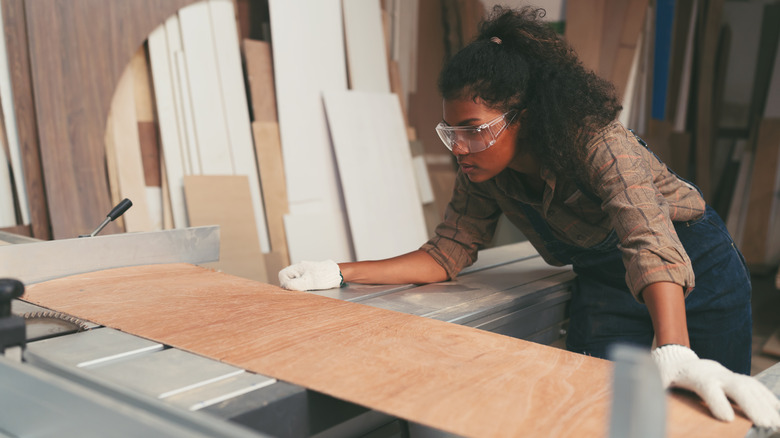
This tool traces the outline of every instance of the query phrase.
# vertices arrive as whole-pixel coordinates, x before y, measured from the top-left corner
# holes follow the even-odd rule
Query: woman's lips
[[[459,165],[462,171],[467,174],[475,169],[476,169],[476,167],[470,164],[464,163],[459,163]]]

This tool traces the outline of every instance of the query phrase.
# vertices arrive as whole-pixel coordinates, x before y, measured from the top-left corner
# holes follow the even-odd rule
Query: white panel
[[[390,84],[387,57],[387,49],[384,35],[380,3],[379,0],[343,0],[344,16],[344,25],[349,72],[350,88],[354,90],[384,92],[390,92]]]
[[[395,94],[355,91],[325,92],[324,99],[343,189],[357,260],[382,259],[415,250],[427,240],[426,228],[400,105]]]
[[[171,68],[174,101],[176,105],[181,145],[181,151],[184,167],[184,174],[198,174],[202,171],[197,151],[197,137],[194,130],[191,105],[189,97],[189,83],[183,56],[183,50],[181,40],[181,33],[178,16],[173,14],[166,22],[165,27],[168,45],[168,58]]]
[[[270,252],[270,245],[253,143],[246,90],[244,84],[244,78],[234,9],[232,0],[212,0],[209,4],[216,48],[216,54],[226,122],[233,160],[234,175],[246,175],[248,179],[261,251],[265,253]]]
[[[332,236],[328,234],[331,230],[341,227],[342,223],[333,221],[336,215],[327,213],[327,209],[320,208],[316,214],[299,213],[294,215],[284,215],[284,221],[289,255],[291,263],[297,263],[303,261],[333,260],[339,262],[355,259],[347,249],[346,255],[340,254],[331,246]],[[269,272],[269,277],[278,274]]]
[[[202,166],[201,173],[209,175],[229,175],[233,173],[232,157],[230,155],[229,138],[225,121],[226,117],[223,106],[218,69],[208,3],[200,2],[181,9],[178,13],[185,59],[187,76],[189,80],[189,89],[200,160]]]
[[[270,0],[269,5],[278,117],[290,211],[291,215],[313,214],[304,218],[290,219],[297,224],[311,220],[304,228],[318,236],[316,240],[306,242],[310,250],[299,249],[297,254],[302,258],[317,260],[322,252],[327,252],[330,258],[339,261],[351,261],[352,254],[342,197],[321,97],[323,90],[346,90],[347,84],[340,0]],[[300,242],[295,229],[287,228],[288,240]]]
[[[165,171],[169,189],[174,225],[177,229],[187,227],[187,218],[182,187],[182,178],[185,173],[184,158],[182,152],[182,139],[186,134],[182,131],[183,125],[180,121],[178,110],[177,100],[174,95],[176,88],[174,84],[175,65],[171,64],[169,59],[168,44],[164,24],[149,34],[148,41],[150,64],[154,88],[157,115],[159,123],[160,140],[164,158]]]
[[[28,202],[19,142],[18,138],[15,111],[13,103],[13,94],[6,49],[5,38],[3,37],[0,42],[0,98],[4,119],[4,123],[10,156],[6,158],[10,161],[13,172],[13,177],[15,182],[22,222],[24,224],[30,223]],[[2,14],[0,12],[0,36],[5,35],[4,31]],[[13,215],[14,210],[12,198],[8,198],[11,202],[10,214]],[[3,204],[0,208],[7,208]],[[16,224],[14,218],[12,226]]]
[[[11,181],[11,177],[5,152],[1,144],[0,147],[0,227],[9,227],[17,225],[16,220]]]
[[[413,158],[413,163],[418,191],[422,204],[427,204],[435,201],[435,199],[429,176],[424,155],[420,155]]]

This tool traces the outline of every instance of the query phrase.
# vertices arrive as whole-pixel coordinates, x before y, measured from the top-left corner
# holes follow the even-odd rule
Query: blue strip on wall
[[[654,52],[652,96],[652,104],[651,115],[652,119],[665,120],[667,90],[668,86],[672,33],[675,8],[675,0],[656,0],[656,22]]]

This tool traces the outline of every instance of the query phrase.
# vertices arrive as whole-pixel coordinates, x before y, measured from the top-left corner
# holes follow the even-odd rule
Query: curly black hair
[[[478,99],[488,106],[503,111],[528,109],[524,122],[531,151],[539,162],[560,177],[577,176],[584,182],[584,149],[587,133],[604,126],[614,120],[621,109],[614,86],[584,67],[569,44],[547,23],[542,20],[545,10],[528,6],[515,10],[496,5],[489,16],[480,25],[477,37],[448,61],[439,75],[439,91],[444,99]]]

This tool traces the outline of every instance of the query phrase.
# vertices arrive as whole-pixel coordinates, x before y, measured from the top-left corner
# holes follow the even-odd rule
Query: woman
[[[570,47],[542,20],[544,11],[527,7],[516,11],[496,7],[491,17],[481,25],[478,37],[449,61],[441,73],[438,86],[443,97],[443,120],[436,128],[441,140],[457,159],[459,167],[454,194],[435,236],[418,250],[390,259],[350,263],[302,262],[280,271],[281,286],[297,290],[327,289],[345,282],[384,284],[438,282],[450,279],[476,260],[478,250],[490,241],[501,212],[519,228],[550,265],[571,265],[577,274],[566,347],[573,351],[605,358],[607,347],[618,340],[650,347],[665,384],[695,390],[707,403],[716,418],[730,421],[734,415],[726,394],[759,426],[780,428],[780,401],[758,382],[745,375],[750,372],[751,334],[750,278],[743,259],[718,215],[705,203],[698,189],[672,172],[646,146],[643,141],[615,120],[621,109],[613,86],[584,68]]]

